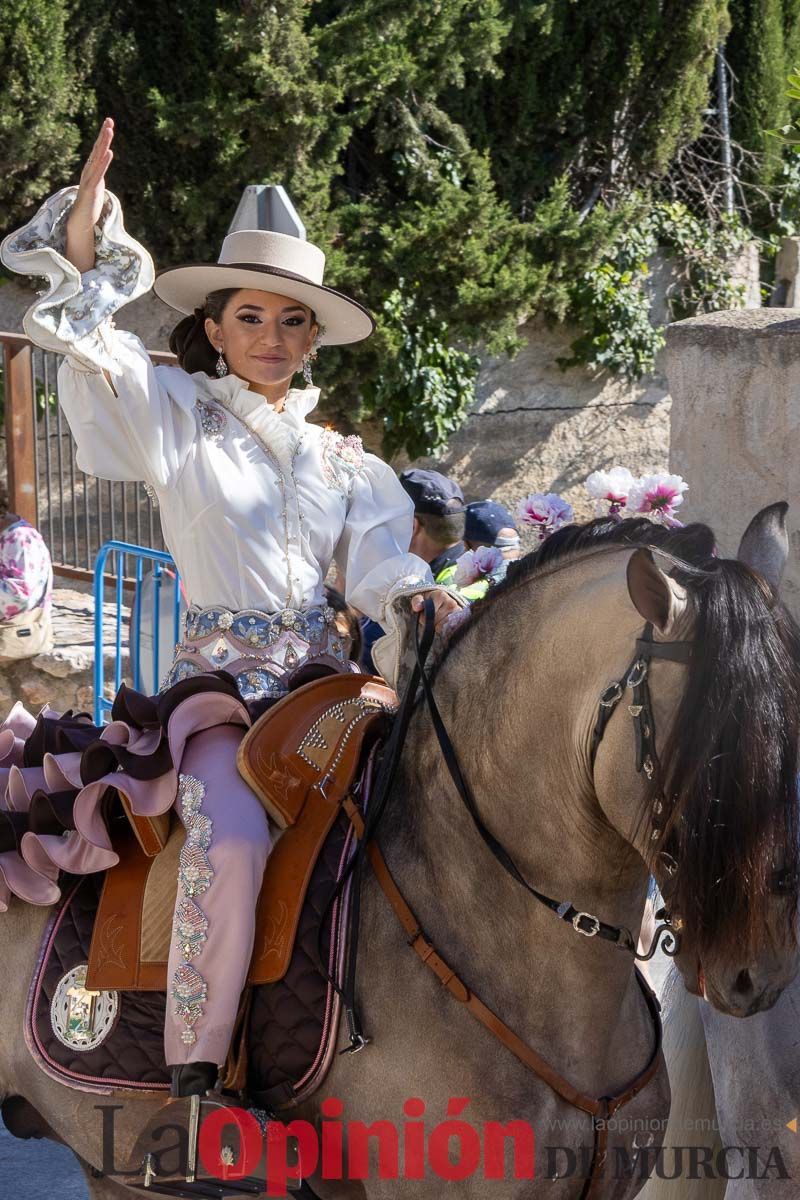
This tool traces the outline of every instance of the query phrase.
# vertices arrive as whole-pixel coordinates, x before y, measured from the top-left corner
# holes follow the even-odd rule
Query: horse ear
[[[629,560],[627,568],[627,581],[630,598],[639,613],[646,621],[651,623],[662,633],[668,632],[674,625],[676,620],[685,610],[688,601],[685,589],[657,566],[650,549],[643,547],[636,550]]]
[[[787,502],[781,501],[764,508],[754,516],[743,535],[737,555],[738,560],[761,574],[769,583],[774,591],[778,592],[789,551],[789,541],[786,526]]]

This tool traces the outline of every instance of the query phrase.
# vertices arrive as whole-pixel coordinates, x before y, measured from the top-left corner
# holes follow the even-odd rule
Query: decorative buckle
[[[647,677],[648,671],[648,665],[645,659],[639,659],[634,665],[629,674],[626,682],[629,688],[635,688],[641,685]]]
[[[615,682],[610,685],[601,696],[599,703],[601,707],[613,707],[621,700],[623,693],[623,688],[621,682]]]
[[[579,933],[587,937],[594,937],[599,933],[600,927],[600,920],[595,916],[587,912],[578,912],[572,918],[572,924],[574,929]],[[585,918],[593,924],[592,928],[587,930],[581,927],[580,922],[582,918]]]

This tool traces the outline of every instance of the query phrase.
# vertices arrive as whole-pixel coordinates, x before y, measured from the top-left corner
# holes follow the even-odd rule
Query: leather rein
[[[421,639],[418,622],[415,626],[416,664],[387,741],[376,784],[365,814],[351,798],[342,805],[360,842],[344,880],[352,876],[354,885],[347,973],[342,993],[347,1015],[351,1044],[342,1053],[359,1051],[370,1041],[363,1035],[355,1004],[355,968],[358,942],[360,885],[365,857],[407,936],[407,944],[453,997],[526,1067],[544,1081],[563,1101],[593,1117],[594,1155],[581,1200],[595,1200],[607,1153],[608,1119],[641,1092],[656,1074],[662,1063],[662,1034],[659,1002],[638,969],[634,968],[653,1023],[656,1046],[646,1066],[621,1094],[593,1097],[574,1087],[480,1000],[438,952],[432,940],[425,933],[392,876],[376,840],[376,832],[387,803],[420,687],[442,754],[453,784],[481,838],[511,879],[585,938],[598,937],[637,957],[632,931],[602,921],[595,915],[578,909],[570,900],[554,900],[531,885],[520,872],[511,855],[484,824],[439,711],[425,665],[434,637],[434,612],[431,600],[425,601],[425,622]],[[628,688],[633,696],[628,708],[635,727],[637,770],[651,780],[659,769],[655,748],[655,727],[648,682],[649,665],[654,657],[685,664],[690,659],[690,642],[653,642],[653,625],[648,623],[636,645],[636,655],[621,679],[608,687],[601,697],[591,745],[592,767],[607,726]],[[667,953],[677,953],[677,937],[667,917],[645,959],[651,958],[664,931],[674,942]],[[657,800],[651,839],[661,837],[663,801]]]

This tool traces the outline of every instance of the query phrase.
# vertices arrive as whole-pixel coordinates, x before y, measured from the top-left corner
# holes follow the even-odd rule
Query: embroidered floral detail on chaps
[[[206,982],[191,962],[200,953],[207,939],[208,919],[193,898],[202,895],[210,888],[214,873],[206,852],[211,845],[212,820],[200,811],[206,792],[205,784],[191,775],[180,775],[178,791],[187,835],[179,859],[179,887],[183,894],[176,911],[173,932],[184,960],[174,974],[171,994],[174,1001],[174,1013],[186,1026],[180,1036],[185,1045],[196,1043],[194,1027],[202,1015],[208,992]]]

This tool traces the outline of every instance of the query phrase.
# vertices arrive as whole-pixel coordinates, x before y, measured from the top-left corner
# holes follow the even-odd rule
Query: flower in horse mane
[[[596,502],[596,512],[598,516],[608,516],[616,517],[627,504],[630,492],[636,481],[630,470],[625,467],[614,467],[607,471],[596,471],[589,475],[585,483],[588,493]]]
[[[644,476],[635,481],[628,498],[628,512],[643,513],[664,524],[672,526],[680,524],[674,517],[674,511],[682,504],[684,491],[688,490],[688,485],[680,476],[667,473],[659,473]]]
[[[470,585],[480,579],[490,577],[503,566],[505,561],[501,552],[498,548],[491,546],[479,546],[475,551],[468,550],[457,561],[455,574],[453,580],[456,587],[462,587]]]
[[[571,505],[555,493],[537,494],[530,495],[519,504],[517,514],[520,520],[536,529],[540,541],[544,540],[558,529],[574,520],[574,513]]]

